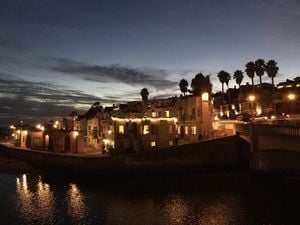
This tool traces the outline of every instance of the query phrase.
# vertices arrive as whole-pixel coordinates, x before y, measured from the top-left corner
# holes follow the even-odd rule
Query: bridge
[[[247,141],[250,145],[250,165],[251,169],[256,170],[300,170],[300,126],[290,124],[278,125],[263,124],[247,123],[236,123],[236,133],[243,139]]]

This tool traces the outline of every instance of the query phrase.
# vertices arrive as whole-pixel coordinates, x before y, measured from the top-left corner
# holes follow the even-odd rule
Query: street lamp
[[[293,102],[296,98],[296,95],[294,93],[290,93],[290,95],[289,93],[287,97],[290,102],[291,106],[291,108],[292,120],[294,120],[293,104]]]
[[[255,95],[249,95],[248,99],[251,103],[251,110],[252,124],[254,120],[254,102],[256,98]]]

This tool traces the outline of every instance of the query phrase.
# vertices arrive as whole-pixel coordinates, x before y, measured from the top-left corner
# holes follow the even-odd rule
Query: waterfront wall
[[[61,153],[42,152],[31,150],[27,150],[5,147],[5,149],[11,156],[28,161],[40,167],[51,169],[66,170],[76,172],[90,173],[92,174],[97,173],[118,172],[116,173],[129,172],[140,172],[144,171],[148,172],[173,171],[189,169],[211,170],[230,169],[247,165],[247,160],[241,148],[241,140],[236,136],[230,136],[217,139],[204,141],[192,144],[177,146],[170,148],[130,154],[107,156],[95,156],[80,154],[69,155]]]
[[[279,125],[257,124],[237,124],[236,128],[239,136],[250,144],[250,159],[251,163],[250,168],[256,171],[285,171],[296,170],[300,171],[300,127],[293,125]]]

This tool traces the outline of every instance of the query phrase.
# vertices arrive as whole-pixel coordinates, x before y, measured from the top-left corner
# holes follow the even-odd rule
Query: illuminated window
[[[169,146],[173,146],[173,140],[170,140],[169,142]]]
[[[209,99],[209,94],[206,92],[202,94],[202,101],[208,101]]]
[[[119,134],[124,134],[124,125],[119,125]]]
[[[196,135],[197,134],[197,130],[196,126],[191,126],[191,133],[192,135]]]
[[[173,125],[169,125],[169,134],[172,134],[173,132]]]
[[[179,125],[177,128],[177,134],[181,134],[181,129]]]
[[[157,117],[157,114],[154,110],[152,113],[152,117]]]
[[[155,141],[151,141],[151,147],[155,147],[156,146],[156,142]]]
[[[189,132],[188,131],[188,126],[185,126],[185,133],[187,136]]]
[[[149,134],[150,131],[149,126],[150,125],[144,125],[143,128],[143,134]]]
[[[169,111],[165,111],[166,115],[166,117],[170,117],[170,115]]]

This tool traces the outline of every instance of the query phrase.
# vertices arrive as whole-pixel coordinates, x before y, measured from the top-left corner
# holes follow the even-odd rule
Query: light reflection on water
[[[176,187],[167,183],[159,186],[160,181],[151,183],[136,183],[123,187],[123,183],[115,183],[110,180],[105,185],[105,181],[83,183],[74,181],[70,182],[61,179],[51,178],[45,181],[41,176],[29,175],[23,175],[17,176],[0,174],[0,194],[1,199],[0,208],[5,210],[0,211],[0,225],[6,216],[5,225],[14,224],[50,224],[90,224],[113,225],[166,225],[225,225],[238,224],[247,225],[266,224],[270,225],[279,224],[300,224],[300,216],[294,213],[299,211],[299,204],[296,200],[299,195],[292,195],[288,200],[285,195],[280,195],[282,190],[275,189],[271,186],[261,187],[251,186],[251,192],[247,185],[243,186],[247,189],[231,188],[235,185],[222,183],[223,187],[214,183],[202,185],[202,181],[194,187]],[[14,196],[5,198],[3,203],[3,196]]]
[[[16,178],[17,209],[20,214],[20,218],[27,224],[56,224],[55,217],[58,209],[56,207],[56,200],[54,192],[51,189],[49,184],[43,182],[41,177],[39,176],[36,182],[34,178],[30,183],[27,180],[27,175],[23,174],[22,176]],[[87,220],[87,207],[86,207],[83,194],[80,191],[76,184],[70,184],[70,188],[66,190],[66,202],[68,210],[67,211],[68,215],[72,218],[72,223],[77,224],[84,224]],[[62,201],[59,198],[58,201]]]
[[[18,197],[17,200],[17,208],[19,209],[21,218],[23,218],[26,222],[31,223],[34,221],[41,224],[53,224],[54,220],[54,212],[55,198],[53,193],[50,189],[49,185],[41,181],[41,177],[38,177],[37,183],[35,187],[33,186],[31,190],[29,190],[29,186],[27,180],[27,176],[28,175],[24,174],[20,177],[16,177],[16,192]]]
[[[67,198],[68,213],[69,215],[75,223],[80,221],[84,221],[88,220],[87,206],[86,206],[85,202],[85,198],[84,196],[79,189],[76,184],[72,183],[71,183],[68,192],[67,190],[66,200]]]

